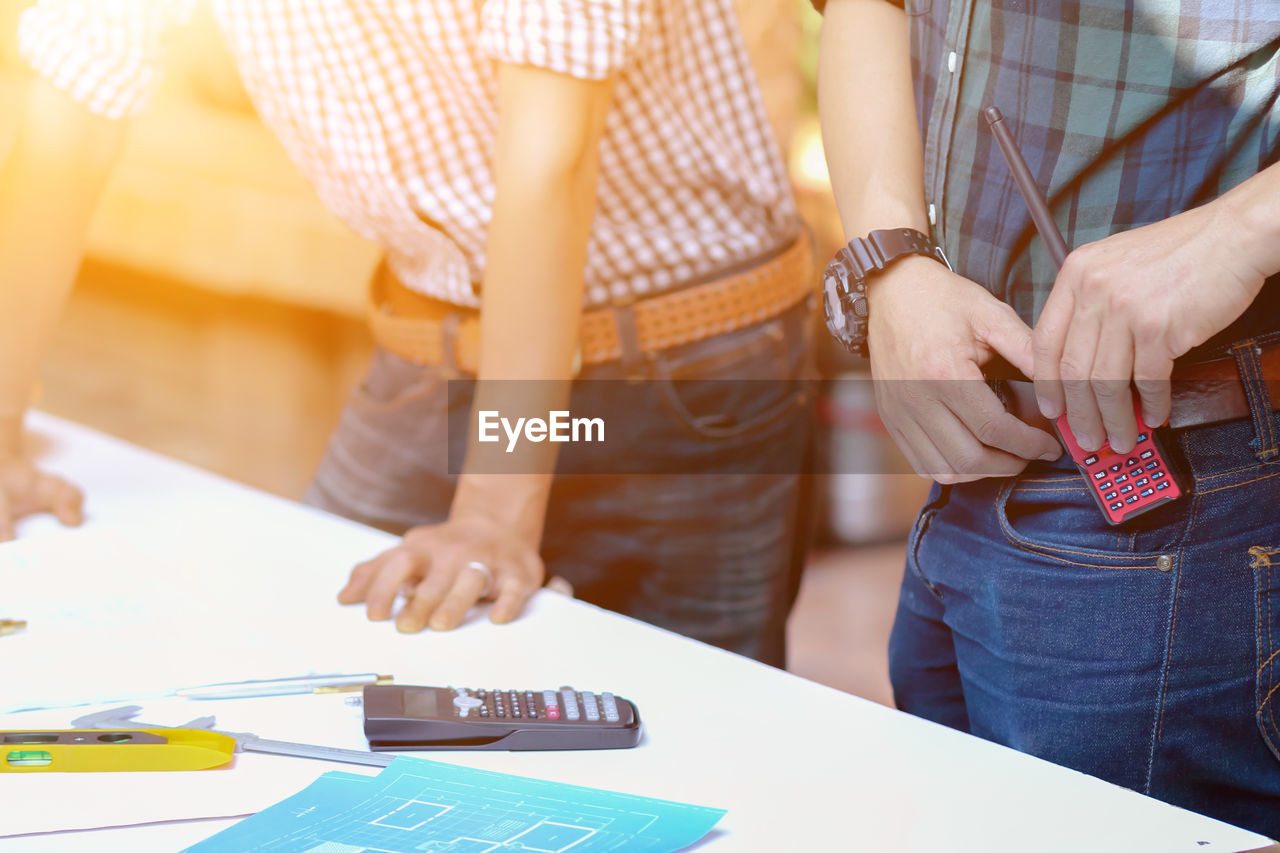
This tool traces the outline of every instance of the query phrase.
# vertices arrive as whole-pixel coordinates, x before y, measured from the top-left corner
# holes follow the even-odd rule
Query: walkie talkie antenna
[[[985,109],[984,114],[993,133],[1038,231],[1048,250],[1056,269],[1061,269],[1068,253],[1066,244],[1049,210],[1046,200],[1038,187],[1007,126],[999,109],[993,106]]]

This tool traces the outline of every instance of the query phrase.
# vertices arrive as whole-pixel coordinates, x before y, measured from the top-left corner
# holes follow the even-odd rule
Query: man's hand
[[[872,373],[881,417],[915,472],[943,483],[964,482],[990,476],[1011,476],[1021,471],[1031,459],[1056,459],[1063,452],[1055,438],[1024,423],[1006,411],[984,380],[980,367],[998,353],[1025,373],[1031,374],[1031,331],[1012,310],[979,285],[952,273],[932,259],[912,257],[900,261],[872,283],[869,293],[870,313],[869,343]]]
[[[407,600],[395,619],[397,630],[414,634],[429,625],[433,630],[449,630],[460,625],[472,606],[483,600],[495,600],[489,616],[494,623],[508,623],[517,617],[530,596],[542,585],[545,570],[536,545],[497,521],[480,514],[453,518],[441,524],[415,528],[406,533],[401,544],[356,567],[338,599],[343,604],[365,601],[369,620],[389,620],[396,597],[404,590]],[[482,572],[466,567],[472,561],[483,563],[492,573],[492,584]]]
[[[1082,449],[1097,450],[1105,440],[1119,453],[1134,448],[1137,433],[1130,379],[1141,397],[1142,417],[1148,426],[1162,425],[1170,415],[1170,380],[1174,360],[1236,320],[1256,297],[1269,271],[1262,268],[1258,254],[1245,245],[1249,235],[1226,197],[1172,218],[1082,246],[1068,256],[1034,330],[1034,365],[1037,395],[1042,413],[1053,420],[1066,411],[1070,425]]]
[[[483,600],[494,600],[489,619],[501,625],[517,618],[530,596],[542,586],[546,570],[538,553],[551,479],[549,475],[487,475],[465,474],[459,480],[448,519],[444,523],[410,529],[397,546],[355,567],[338,598],[343,605],[365,601],[369,620],[389,620],[397,596],[403,594],[407,600],[396,616],[396,629],[413,634],[428,626],[435,630],[449,630],[460,625],[472,606]],[[478,561],[489,569],[493,580],[467,564]]]
[[[19,454],[0,454],[0,542],[11,541],[16,537],[15,525],[20,518],[49,511],[65,526],[79,526],[83,520],[83,495],[77,487],[59,478],[41,471],[28,459]]]

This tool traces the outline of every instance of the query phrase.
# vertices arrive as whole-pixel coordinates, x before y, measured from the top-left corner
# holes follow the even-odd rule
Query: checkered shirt
[[[799,224],[778,147],[771,136],[730,0],[350,0],[213,0],[214,10],[257,109],[326,204],[358,232],[386,247],[391,268],[409,287],[456,304],[477,306],[486,235],[496,191],[490,163],[498,122],[496,62],[533,66],[588,80],[616,77],[615,99],[601,143],[598,197],[586,271],[588,306],[666,291],[771,252],[793,239]],[[25,60],[62,90],[104,117],[127,117],[144,107],[162,77],[167,35],[190,18],[195,0],[41,0],[20,18],[19,45]]]
[[[1054,281],[1054,267],[981,112],[988,106],[999,106],[1070,247],[1166,218],[1212,199],[1280,159],[1280,0],[1033,0],[1027,3],[975,0],[906,0],[918,116],[924,146],[925,192],[934,234],[957,270],[1011,304],[1028,323],[1038,316]],[[1280,328],[1275,279],[1268,284],[1269,317],[1254,311],[1245,319],[1269,330]]]

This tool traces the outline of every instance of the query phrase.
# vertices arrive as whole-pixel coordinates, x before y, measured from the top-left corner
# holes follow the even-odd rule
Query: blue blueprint
[[[275,853],[590,853],[613,851],[653,853],[683,849],[705,835],[726,812],[720,810],[455,766],[416,758],[399,757],[375,778],[340,772],[327,772],[304,790],[188,849],[192,853],[247,853],[254,850]]]

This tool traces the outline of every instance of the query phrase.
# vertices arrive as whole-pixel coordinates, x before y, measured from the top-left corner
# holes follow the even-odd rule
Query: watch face
[[[904,255],[915,254],[931,257],[951,268],[940,248],[932,244],[927,236],[912,228],[873,231],[866,239],[855,239],[839,251],[824,273],[824,314],[830,332],[851,352],[864,358],[868,357],[867,337],[869,308],[866,296],[866,278],[875,276]]]
[[[836,261],[828,267],[824,276],[824,313],[827,326],[833,336],[843,339],[847,325],[846,315],[842,304],[841,291],[845,290],[843,278],[845,278],[843,265]]]
[[[859,282],[851,281],[849,268],[839,256],[828,265],[823,278],[823,300],[825,320],[829,331],[847,350],[863,355],[865,346],[867,308],[864,291]]]

